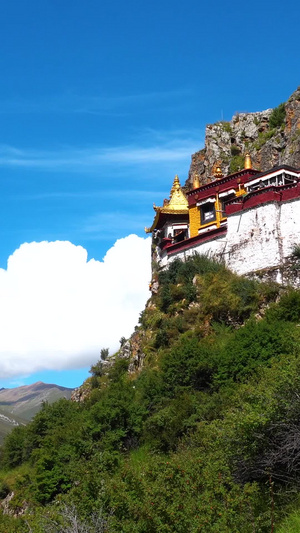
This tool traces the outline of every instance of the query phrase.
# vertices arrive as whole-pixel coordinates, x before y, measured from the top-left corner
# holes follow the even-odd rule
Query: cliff
[[[250,151],[253,167],[259,170],[264,171],[280,164],[286,164],[296,167],[300,167],[300,86],[291,96],[286,103],[280,104],[277,108],[253,113],[238,113],[228,122],[223,121],[207,125],[205,139],[205,148],[193,154],[188,179],[186,183],[187,188],[191,187],[195,174],[199,175],[201,185],[209,182],[212,175],[213,166],[217,161],[221,161],[221,167],[224,175],[235,172],[243,168],[245,152]]]

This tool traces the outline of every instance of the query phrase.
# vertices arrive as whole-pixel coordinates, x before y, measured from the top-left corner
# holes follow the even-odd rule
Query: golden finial
[[[174,179],[173,185],[170,192],[170,199],[167,205],[164,204],[163,208],[161,209],[174,210],[184,210],[188,209],[188,202],[186,197],[181,187],[178,175],[176,175]]]
[[[252,169],[252,165],[250,153],[248,152],[247,151],[245,155],[245,159],[244,168],[247,169]]]
[[[200,187],[200,181],[199,176],[198,174],[194,174],[193,179],[193,189],[196,189]]]
[[[170,193],[170,198],[171,198],[173,194],[176,190],[180,190],[181,188],[179,178],[177,174],[176,174],[174,179],[172,187]]]
[[[221,163],[220,161],[216,161],[213,166],[213,167],[212,171],[215,178],[222,178],[223,176],[222,170],[221,167]]]
[[[189,212],[188,202],[187,198],[180,185],[179,179],[177,174],[174,179],[170,194],[170,199],[165,199],[163,202],[163,206],[159,207],[154,204],[153,206],[156,213],[154,221],[150,228],[145,228],[146,233],[150,233],[155,230],[162,214],[173,215],[183,215],[188,217],[188,210]]]

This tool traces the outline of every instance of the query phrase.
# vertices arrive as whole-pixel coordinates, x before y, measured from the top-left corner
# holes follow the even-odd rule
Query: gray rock
[[[213,180],[213,166],[219,159],[224,175],[230,174],[232,168],[230,164],[235,156],[244,156],[248,150],[252,159],[253,167],[259,170],[264,171],[280,164],[286,164],[296,167],[300,167],[300,86],[285,104],[285,119],[284,124],[272,129],[269,122],[273,109],[268,109],[260,112],[248,113],[238,113],[234,115],[230,122],[219,122],[206,126],[205,147],[201,150],[192,155],[189,177],[185,185],[186,189],[191,189],[195,173],[199,176],[201,185]]]

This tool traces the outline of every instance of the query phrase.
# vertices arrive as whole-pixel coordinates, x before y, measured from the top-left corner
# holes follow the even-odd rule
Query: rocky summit
[[[245,152],[249,152],[251,156],[253,167],[259,170],[264,171],[281,164],[286,164],[296,167],[300,167],[300,86],[286,102],[281,104],[276,108],[254,113],[238,113],[229,121],[222,121],[206,126],[205,147],[201,150],[192,155],[192,159],[186,187],[191,188],[195,175],[199,176],[200,184],[205,184],[211,180],[214,165],[219,162],[224,175],[236,172],[243,168]]]

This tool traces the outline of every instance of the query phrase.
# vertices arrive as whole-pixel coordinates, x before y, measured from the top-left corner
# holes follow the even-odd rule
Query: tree
[[[126,342],[126,338],[123,336],[122,336],[119,341],[120,342],[120,346],[123,347],[123,346]]]
[[[284,123],[286,115],[285,110],[285,104],[281,103],[278,107],[274,108],[270,116],[269,123],[270,128],[276,128],[282,126]]]
[[[109,349],[107,348],[102,348],[100,352],[100,359],[93,365],[91,367],[89,371],[92,375],[93,376],[97,377],[101,377],[103,374],[103,361],[105,361],[109,355]]]
[[[100,352],[100,354],[101,360],[105,361],[108,358],[109,354],[109,348],[102,348]]]

